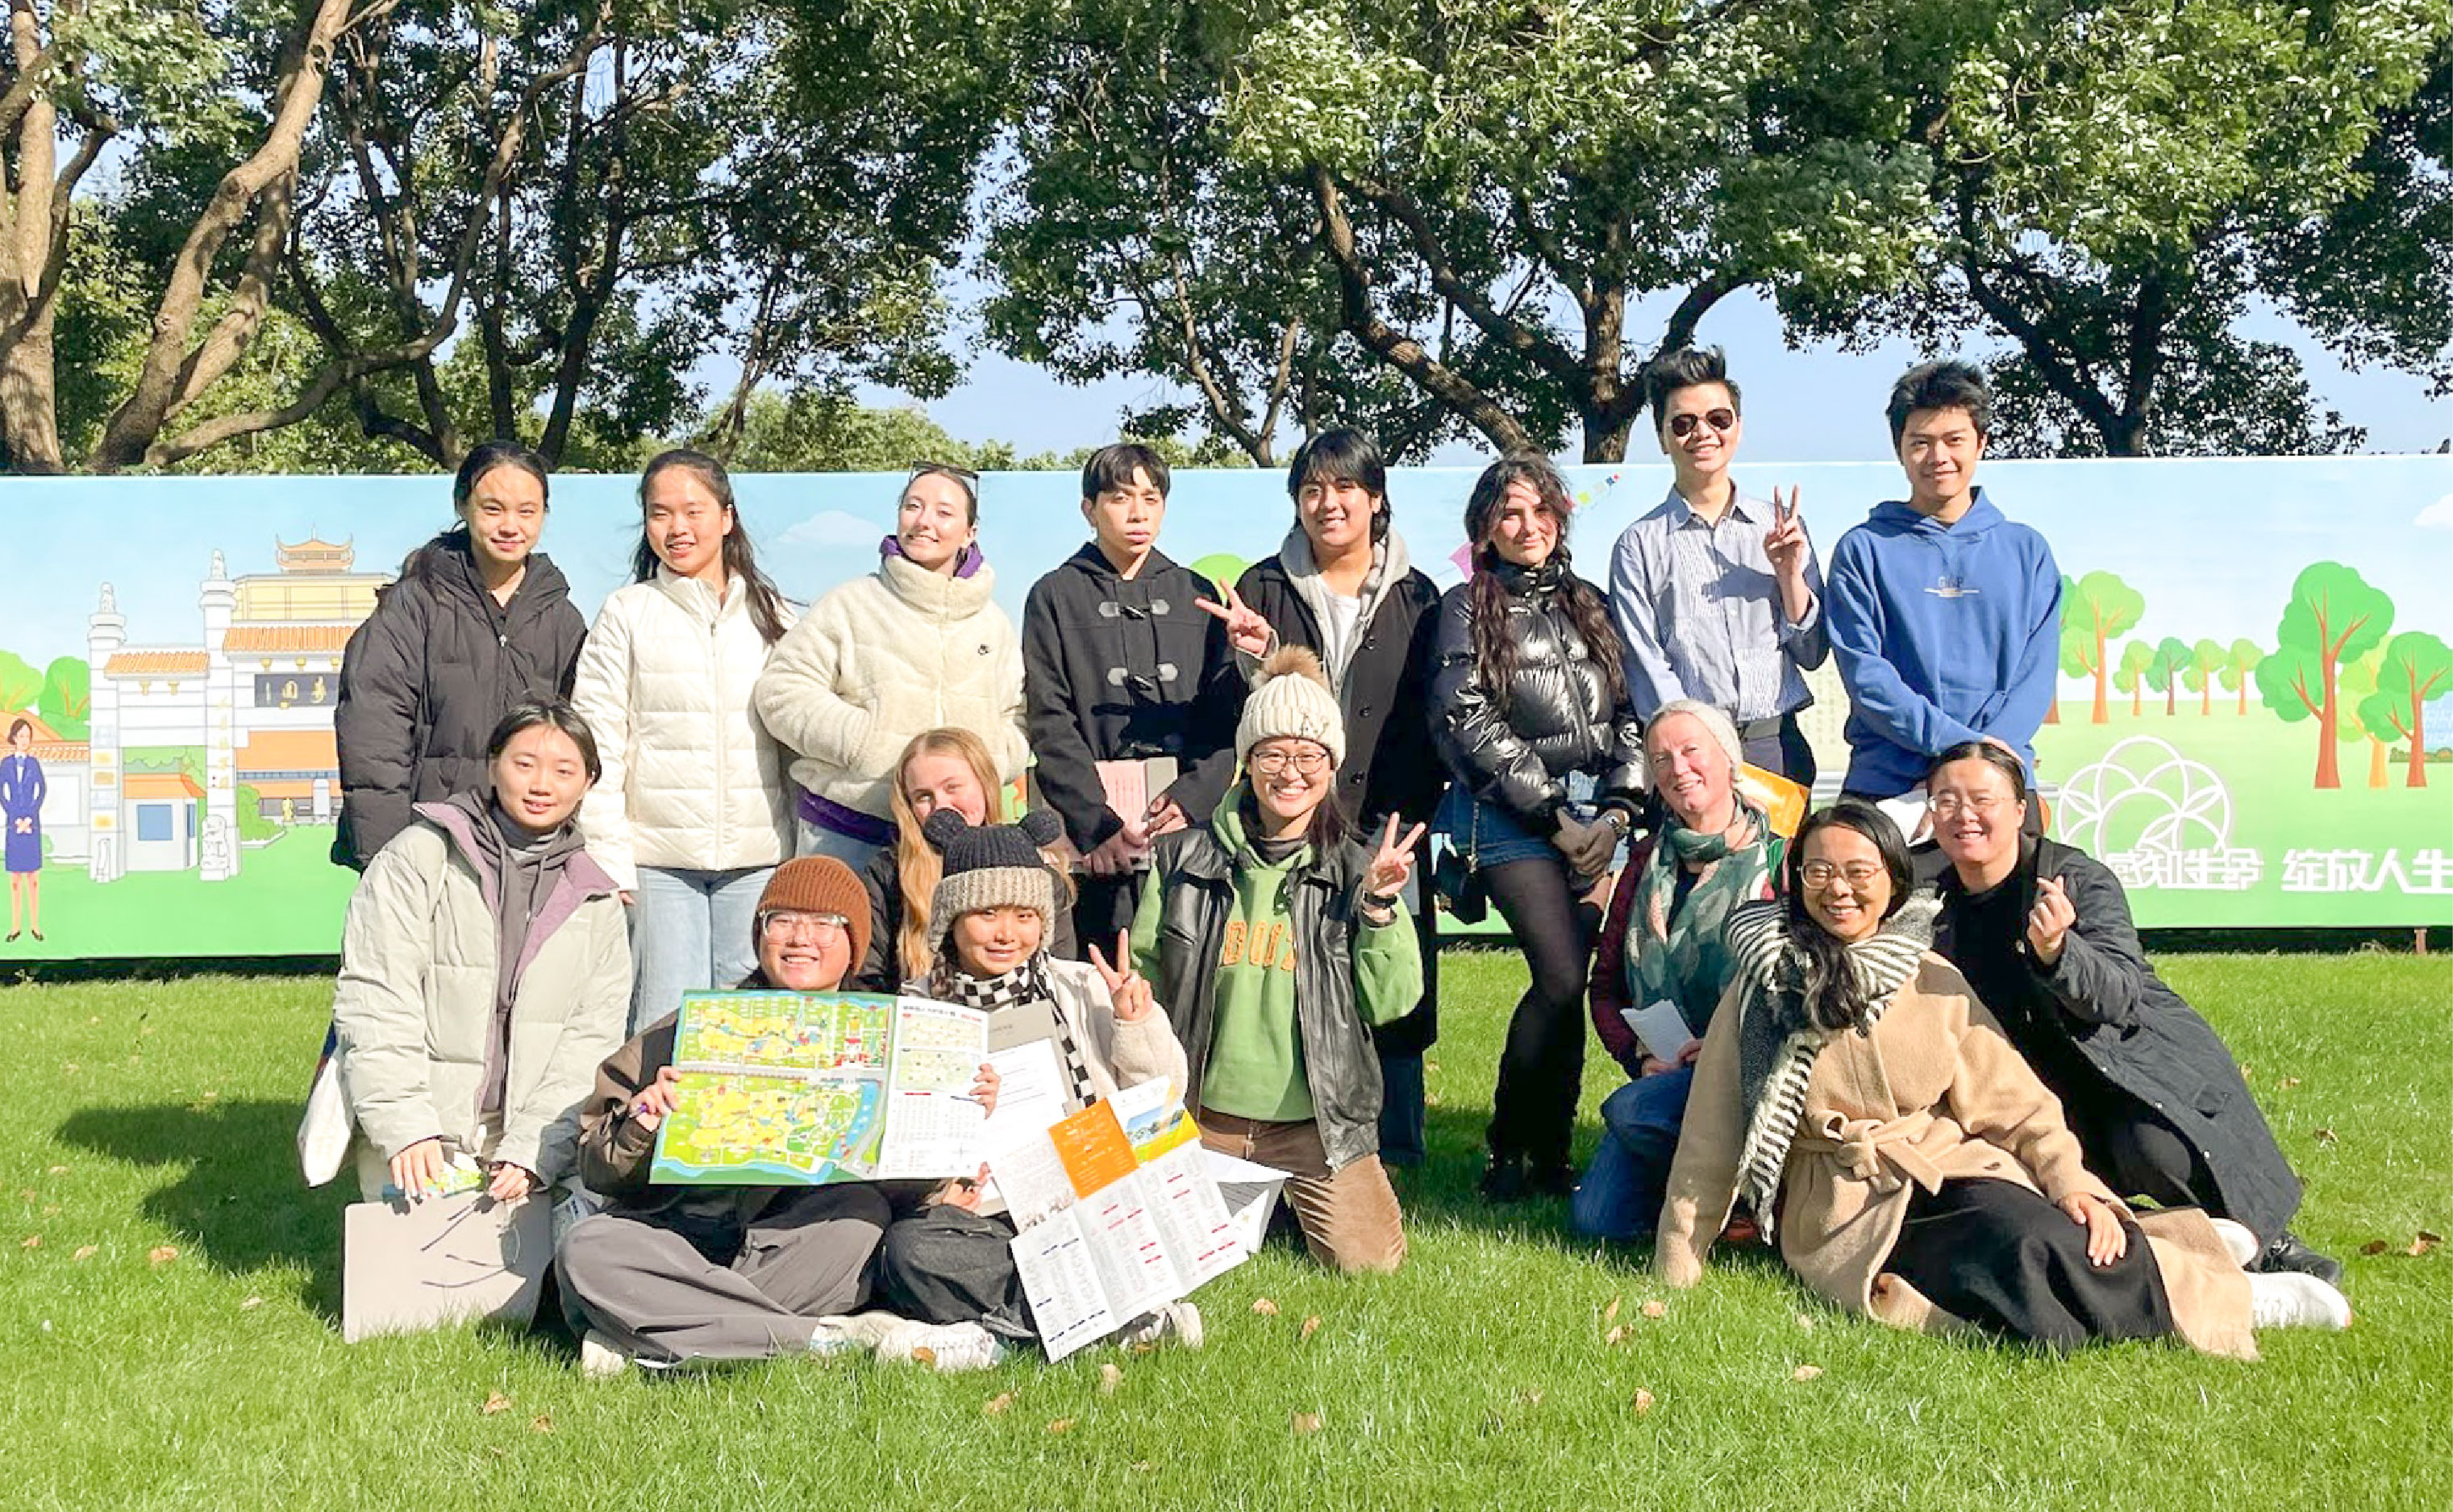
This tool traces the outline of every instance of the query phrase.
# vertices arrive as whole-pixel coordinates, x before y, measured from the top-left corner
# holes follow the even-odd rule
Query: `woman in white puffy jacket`
[[[635,972],[631,1029],[673,1011],[685,991],[730,987],[752,968],[754,906],[771,869],[791,854],[791,810],[779,750],[751,711],[752,688],[792,623],[789,609],[757,566],[723,465],[699,452],[669,449],[648,463],[639,486],[644,527],[634,563],[636,581],[608,596],[591,627],[577,666],[572,702],[598,735],[605,771],[580,812],[588,850],[613,875],[630,905]]]
[[[903,488],[895,534],[883,541],[878,572],[842,584],[818,601],[782,641],[758,684],[755,708],[767,730],[790,753],[790,775],[798,789],[798,854],[837,856],[857,871],[893,838],[892,789],[901,752],[914,735],[946,726],[968,729],[987,744],[1002,782],[1018,777],[1026,762],[1021,656],[1013,623],[993,601],[995,578],[977,547],[978,507],[974,474],[931,463],[917,468]]]

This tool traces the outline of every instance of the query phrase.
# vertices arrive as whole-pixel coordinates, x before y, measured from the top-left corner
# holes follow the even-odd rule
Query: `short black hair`
[[[1137,442],[1125,442],[1103,447],[1091,454],[1082,469],[1082,497],[1086,502],[1095,500],[1101,493],[1129,486],[1136,469],[1145,472],[1163,499],[1168,494],[1171,483],[1169,468],[1152,448]]]
[[[1994,420],[1990,390],[1983,372],[1973,365],[1958,359],[1943,359],[1921,364],[1908,369],[1894,385],[1887,406],[1887,417],[1895,449],[1903,440],[1909,416],[1914,412],[1956,408],[1966,410],[1981,439],[1991,437]]]
[[[571,739],[579,752],[591,786],[602,776],[600,753],[590,726],[568,701],[558,698],[524,702],[511,707],[492,730],[485,754],[489,764],[500,756],[510,741],[525,730],[541,726],[556,728]]]
[[[1925,778],[1924,786],[1928,790],[1943,767],[1965,760],[1975,760],[1991,766],[2004,776],[2008,782],[2015,801],[2024,803],[2028,797],[2027,779],[2024,764],[2017,755],[1991,742],[1979,740],[1955,743],[1944,750],[1935,760]]]
[[[1303,443],[1289,464],[1286,484],[1289,497],[1299,501],[1303,487],[1311,482],[1350,482],[1377,499],[1370,526],[1370,539],[1376,543],[1386,537],[1391,510],[1386,498],[1386,470],[1385,459],[1375,440],[1366,432],[1351,427],[1337,427],[1313,434]]]
[[[1665,406],[1671,396],[1682,389],[1705,384],[1720,384],[1728,390],[1732,411],[1744,413],[1739,387],[1728,378],[1724,349],[1718,347],[1706,348],[1686,347],[1659,356],[1645,367],[1643,377],[1646,402],[1654,413],[1656,430],[1665,418]]]

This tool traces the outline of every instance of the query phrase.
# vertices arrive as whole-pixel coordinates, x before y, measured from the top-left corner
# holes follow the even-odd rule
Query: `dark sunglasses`
[[[1673,415],[1668,422],[1668,430],[1672,437],[1683,440],[1692,435],[1700,425],[1707,425],[1717,433],[1725,434],[1736,426],[1738,417],[1731,408],[1712,408],[1700,414],[1689,412]]]

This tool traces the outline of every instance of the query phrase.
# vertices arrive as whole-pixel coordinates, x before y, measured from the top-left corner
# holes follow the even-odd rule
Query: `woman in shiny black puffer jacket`
[[[1641,734],[1623,677],[1623,651],[1599,591],[1574,574],[1565,540],[1570,505],[1563,478],[1545,459],[1510,457],[1485,470],[1468,502],[1465,531],[1474,546],[1474,573],[1440,604],[1429,694],[1433,743],[1455,779],[1435,821],[1506,920],[1531,971],[1531,985],[1513,1014],[1499,1070],[1484,1191],[1505,1202],[1536,1190],[1563,1195],[1574,1183],[1567,1154],[1585,1051],[1583,996],[1598,906],[1589,898],[1637,812],[1642,770]],[[1591,801],[1572,799],[1567,779],[1580,772],[1595,780]]]

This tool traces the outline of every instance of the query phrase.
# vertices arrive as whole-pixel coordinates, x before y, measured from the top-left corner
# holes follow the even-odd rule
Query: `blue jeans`
[[[1647,1240],[1656,1230],[1694,1072],[1690,1065],[1638,1079],[1610,1094],[1600,1106],[1605,1134],[1571,1201],[1570,1221],[1578,1234],[1616,1240]]]
[[[632,1034],[678,1008],[685,991],[732,989],[756,965],[754,926],[756,905],[773,868],[706,870],[640,866],[630,925],[634,977],[629,1024]]]

